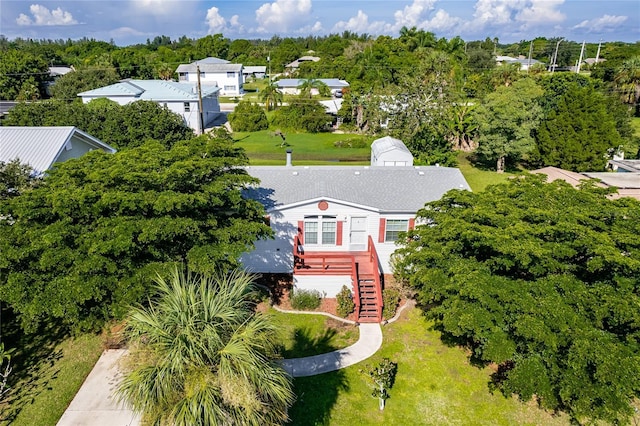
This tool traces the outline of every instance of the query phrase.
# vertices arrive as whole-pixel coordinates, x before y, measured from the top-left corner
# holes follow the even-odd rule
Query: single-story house
[[[47,127],[15,127],[1,126],[0,131],[0,161],[7,163],[18,158],[21,163],[28,164],[33,168],[34,174],[39,175],[50,169],[53,164],[73,158],[77,158],[90,151],[99,149],[109,153],[113,153],[117,151],[107,144],[73,126]]]
[[[260,79],[265,78],[267,71],[267,66],[243,66],[242,72],[243,74],[243,81],[246,82],[248,78],[252,77]]]
[[[282,79],[277,82],[278,89],[283,93],[288,94],[297,95],[300,93],[300,89],[298,87],[306,81],[306,79]],[[344,80],[333,78],[330,79],[316,79],[328,86],[332,93],[335,93],[337,91],[342,91],[344,88],[349,87],[349,83]],[[317,96],[318,92],[317,89],[312,89],[312,94]]]
[[[391,256],[401,233],[413,229],[417,212],[427,202],[437,200],[450,189],[471,190],[459,169],[428,166],[413,167],[345,166],[292,166],[289,152],[286,166],[253,166],[246,168],[249,174],[259,179],[260,183],[245,190],[245,196],[259,201],[264,205],[275,239],[257,241],[254,250],[243,255],[240,259],[245,268],[256,273],[291,274],[296,288],[321,290],[328,297],[335,297],[344,284],[351,289],[354,295],[359,321],[380,321],[382,313],[382,288],[385,275],[393,274]]]
[[[371,166],[413,166],[413,156],[404,143],[400,140],[389,136],[384,137],[376,140],[371,144]]]
[[[126,80],[114,84],[78,94],[85,103],[97,98],[107,98],[123,105],[140,100],[147,100],[156,102],[182,117],[185,123],[199,134],[203,131],[200,122],[200,115],[197,85],[193,83],[183,83],[159,80]],[[202,85],[201,89],[203,112],[203,120],[205,128],[221,114],[218,96],[219,88],[215,86],[206,86]]]
[[[313,56],[307,55],[299,58],[295,60],[290,63],[285,65],[285,74],[291,74],[296,72],[301,64],[305,62],[316,62],[320,61],[321,58]]]
[[[532,66],[541,62],[535,59],[529,59],[523,56],[519,56],[518,58],[515,58],[507,56],[497,56],[496,61],[498,65],[505,64],[514,64],[514,63],[519,65],[520,70],[526,71]]]
[[[575,187],[579,186],[582,182],[591,179],[598,179],[598,186],[605,188],[615,187],[618,191],[608,197],[615,199],[625,197],[630,197],[640,200],[640,160],[624,160],[624,162],[630,162],[637,161],[637,171],[632,171],[615,173],[613,172],[587,172],[579,173],[566,170],[555,167],[547,167],[532,171],[532,173],[544,174],[547,175],[547,182],[561,179]],[[628,164],[631,170],[635,166]],[[620,171],[620,166],[617,170]]]
[[[200,84],[203,86],[217,86],[220,90],[220,95],[227,96],[237,96],[243,93],[242,88],[244,81],[242,64],[233,64],[228,61],[217,58],[205,58],[205,59],[186,64],[179,65],[176,71],[179,77],[179,82],[197,83],[198,79],[197,69],[200,73]]]

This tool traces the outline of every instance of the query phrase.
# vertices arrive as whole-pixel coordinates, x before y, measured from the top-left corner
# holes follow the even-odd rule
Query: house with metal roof
[[[303,84],[307,79],[281,79],[276,82],[278,88],[282,93],[287,94],[298,95],[300,92],[299,86]],[[327,79],[316,79],[319,81],[327,85],[333,94],[337,91],[341,91],[345,88],[349,87],[349,83],[347,81],[334,78]],[[312,89],[312,95],[318,95],[318,89]]]
[[[200,84],[203,86],[217,86],[220,91],[220,95],[227,96],[237,96],[243,93],[242,86],[244,80],[242,64],[233,64],[228,61],[217,58],[207,58],[187,64],[182,64],[177,67],[176,72],[179,77],[179,82],[197,83],[198,79],[198,69],[200,74]]]
[[[272,274],[291,274],[295,288],[321,290],[328,297],[335,297],[344,284],[351,289],[357,306],[359,321],[380,321],[382,313],[382,292],[384,276],[392,274],[391,256],[402,233],[414,228],[417,211],[427,202],[438,200],[450,189],[471,190],[459,169],[429,166],[412,167],[348,166],[293,166],[289,156],[286,166],[253,166],[246,168],[249,174],[259,179],[260,183],[245,190],[245,196],[260,201],[265,207],[275,239],[256,241],[254,250],[243,255],[240,259],[245,268],[253,272]]]
[[[159,80],[125,80],[120,82],[78,94],[85,104],[96,98],[107,98],[122,105],[141,100],[153,101],[182,117],[185,123],[198,133],[202,133],[203,129],[200,120],[199,95],[196,83],[179,82]],[[219,87],[209,85],[201,87],[202,107],[202,119],[205,128],[221,114],[218,96]]]
[[[29,164],[33,169],[35,174],[41,174],[47,171],[56,163],[79,157],[92,150],[101,150],[111,154],[117,151],[107,144],[73,126],[47,127],[13,127],[1,126],[0,131],[0,161],[6,163],[17,159],[22,163]]]
[[[305,62],[318,62],[322,58],[309,55],[305,55],[295,60],[290,63],[285,65],[285,74],[288,75],[293,74],[298,71],[301,64]]]

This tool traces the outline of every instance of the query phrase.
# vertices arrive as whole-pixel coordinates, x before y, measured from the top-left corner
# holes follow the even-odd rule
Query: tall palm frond
[[[225,275],[207,276],[184,273],[174,269],[167,278],[156,277],[157,296],[146,307],[142,306],[133,309],[127,321],[127,333],[132,343],[126,373],[118,389],[119,395],[152,423],[177,425],[220,424],[265,425],[280,424],[287,420],[287,411],[294,399],[290,377],[274,362],[276,330],[268,317],[256,312],[250,298],[253,291],[253,276],[243,271],[234,271]]]

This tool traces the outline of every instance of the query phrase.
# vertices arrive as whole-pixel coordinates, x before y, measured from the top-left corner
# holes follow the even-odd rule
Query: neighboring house
[[[407,147],[401,140],[387,136],[376,140],[372,143],[371,150],[371,166],[413,166],[413,156]]]
[[[242,64],[233,64],[228,61],[217,58],[205,58],[205,59],[193,62],[189,64],[180,64],[176,70],[180,82],[198,83],[198,68],[200,72],[200,84],[203,86],[217,86],[220,90],[220,95],[225,96],[237,96],[243,93],[242,86],[244,81]]]
[[[49,73],[51,80],[44,83],[45,85],[45,90],[47,95],[51,96],[50,87],[61,77],[75,70],[71,67],[61,66],[53,66],[49,68]]]
[[[515,64],[513,63],[519,64],[520,70],[526,71],[532,66],[541,62],[537,60],[533,59],[529,59],[523,56],[519,56],[518,58],[515,58],[507,56],[497,56],[496,61],[498,65],[505,64]]]
[[[246,82],[248,78],[255,78],[260,79],[265,78],[267,70],[267,66],[243,66],[242,72],[243,74],[243,82]]]
[[[282,79],[277,82],[278,89],[284,94],[298,95],[300,92],[299,86],[304,83],[307,79]],[[333,94],[337,91],[341,91],[345,88],[349,87],[349,83],[343,80],[333,78],[329,79],[316,79],[327,85]],[[312,89],[312,95],[318,95],[318,89]]]
[[[98,149],[110,153],[115,153],[116,150],[98,139],[72,126],[56,127],[13,127],[1,126],[0,131],[0,161],[7,162],[19,159],[21,163],[29,164],[33,169],[35,174],[40,175],[52,167],[55,163],[79,157],[90,151]]]
[[[295,73],[303,62],[316,62],[320,61],[321,58],[313,56],[303,56],[286,65],[285,66],[285,74],[289,75]]]
[[[382,283],[384,275],[392,274],[391,257],[400,234],[414,228],[416,212],[428,202],[440,199],[444,193],[452,189],[471,190],[459,169],[432,166],[410,167],[345,166],[289,166],[253,166],[246,168],[249,174],[259,179],[260,183],[246,190],[245,196],[260,201],[265,207],[275,240],[257,240],[254,250],[243,255],[240,260],[248,270],[258,273],[292,274],[294,285],[300,289],[314,289],[324,292],[327,297],[335,297],[344,284],[353,291],[359,321],[380,321],[382,313]],[[290,153],[286,163],[291,164]]]
[[[197,85],[193,83],[180,83],[171,81],[155,80],[126,80],[115,84],[84,92],[78,94],[85,103],[97,98],[107,98],[116,102],[121,105],[140,100],[154,101],[182,117],[185,123],[199,134],[203,131],[200,124],[200,115]],[[219,88],[214,86],[203,86],[201,90],[203,110],[203,119],[205,128],[221,114],[218,96]]]
[[[590,172],[578,173],[554,167],[547,167],[533,171],[530,173],[546,174],[548,183],[560,178],[575,187],[579,186],[582,182],[591,179],[598,179],[598,186],[605,188],[615,187],[618,191],[609,197],[615,199],[626,197],[630,197],[640,200],[640,160],[624,160],[615,163],[627,163],[627,172],[623,172],[619,169],[625,165],[618,165],[618,169],[619,173],[609,172]]]

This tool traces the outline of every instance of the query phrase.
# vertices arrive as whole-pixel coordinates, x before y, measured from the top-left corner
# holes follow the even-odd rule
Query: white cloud
[[[205,21],[208,26],[208,34],[222,33],[227,27],[225,18],[219,14],[219,9],[216,7],[212,7],[208,9]]]
[[[308,20],[311,10],[312,5],[311,0],[277,0],[272,3],[265,3],[255,11],[257,21],[259,25],[257,32],[286,32],[295,24],[299,24]]]
[[[404,26],[409,28],[420,25],[420,21],[424,19],[434,7],[436,0],[414,0],[411,4],[406,6],[401,10],[396,10],[394,14],[395,23],[390,28],[391,31],[399,31]]]
[[[308,25],[297,30],[298,33],[305,34],[310,34],[322,32],[324,29],[322,24],[320,21],[316,21],[313,25]]]
[[[137,10],[137,13],[142,13],[146,15],[167,16],[176,16],[180,14],[184,11],[185,7],[190,7],[189,2],[170,0],[131,0],[134,8]]]
[[[520,10],[525,6],[526,2],[525,0],[478,0],[475,5],[474,20],[474,24],[481,27],[488,25],[497,25],[511,23],[512,10]]]
[[[361,10],[358,10],[357,15],[351,18],[347,21],[340,21],[334,25],[332,32],[339,32],[348,31],[360,33],[377,33],[383,30],[385,26],[385,22],[378,21],[369,24],[368,15]]]
[[[565,0],[530,0],[530,5],[524,8],[517,14],[515,18],[517,21],[524,22],[524,26],[543,24],[559,23],[565,21],[566,16],[556,9],[563,4]]]
[[[79,23],[73,18],[71,13],[64,11],[59,7],[57,9],[51,10],[41,5],[34,4],[30,6],[31,17],[21,13],[16,20],[16,23],[21,26],[30,26],[28,25],[39,26],[66,25],[74,25]]]
[[[460,26],[465,23],[461,18],[449,15],[449,13],[444,10],[440,9],[433,15],[432,19],[424,21],[420,23],[419,28],[432,32],[445,31],[451,30]]]
[[[121,38],[135,36],[146,36],[150,33],[145,33],[130,27],[120,27],[109,31],[109,36],[113,38]]]
[[[626,16],[614,16],[605,14],[602,17],[591,20],[585,20],[572,28],[575,29],[585,28],[591,31],[601,31],[614,29],[618,26],[625,22],[629,18]]]

